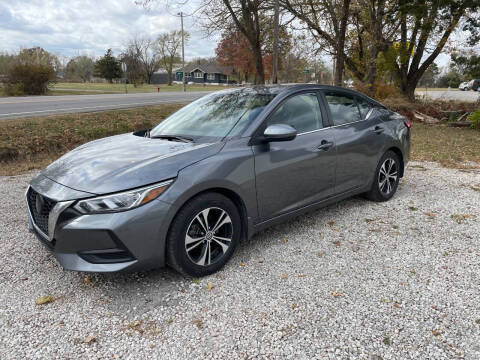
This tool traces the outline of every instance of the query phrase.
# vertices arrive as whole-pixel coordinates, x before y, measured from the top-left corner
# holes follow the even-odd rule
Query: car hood
[[[105,138],[87,143],[69,152],[54,162],[42,171],[40,175],[73,189],[94,194],[105,194],[138,187],[176,177],[179,170],[185,167],[215,154],[221,149],[223,143],[187,143],[141,137],[130,133]]]

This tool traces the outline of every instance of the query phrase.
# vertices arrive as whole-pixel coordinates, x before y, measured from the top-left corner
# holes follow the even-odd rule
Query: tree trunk
[[[167,69],[167,76],[168,82],[168,86],[172,86],[172,71],[171,69]]]
[[[337,50],[337,55],[335,61],[336,62],[334,78],[334,85],[337,86],[342,86],[343,84],[344,61],[344,59],[343,46],[342,45],[342,50],[340,51]]]
[[[258,42],[253,48],[253,54],[256,72],[255,75],[255,84],[261,84],[261,85],[265,84],[265,77],[263,64],[263,60],[261,52],[260,44]]]

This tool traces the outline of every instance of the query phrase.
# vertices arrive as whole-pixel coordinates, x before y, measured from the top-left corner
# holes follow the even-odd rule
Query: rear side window
[[[269,119],[268,121],[268,125],[279,124],[287,124],[295,128],[298,133],[302,133],[317,130],[323,127],[321,112],[318,100],[316,93],[305,93],[290,97],[277,108]]]
[[[357,97],[357,102],[361,116],[362,120],[366,118],[366,116],[372,107],[372,106],[369,102],[364,99],[360,97]]]
[[[354,96],[344,93],[332,91],[329,92],[325,92],[325,97],[327,101],[331,113],[332,119],[334,125],[341,125],[362,120],[362,118]]]

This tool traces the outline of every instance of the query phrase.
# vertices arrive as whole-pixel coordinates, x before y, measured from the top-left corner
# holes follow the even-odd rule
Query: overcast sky
[[[112,48],[115,54],[119,53],[129,38],[147,36],[153,37],[162,32],[180,28],[180,18],[170,15],[176,13],[174,9],[159,5],[155,5],[149,10],[135,4],[135,0],[0,0],[0,50],[5,50],[11,52],[17,51],[22,47],[40,46],[53,53],[70,57],[80,54],[86,54],[98,56],[103,55],[107,48]],[[191,18],[185,18],[185,27],[192,35],[191,39],[186,48],[185,57],[189,59],[196,57],[209,57],[215,55],[216,39],[207,39],[204,34],[195,27]]]
[[[107,48],[111,48],[117,56],[128,40],[135,36],[141,37],[145,36],[154,37],[163,32],[180,28],[180,19],[172,15],[179,11],[170,7],[162,6],[169,0],[157,0],[149,10],[135,4],[134,0],[0,0],[0,51],[16,52],[22,47],[28,47],[39,46],[58,55],[70,57],[82,54],[97,56],[103,55]],[[210,57],[215,55],[215,49],[218,38],[206,38],[199,28],[198,23],[198,18],[188,16],[185,20],[185,27],[192,35],[190,42],[186,45],[185,55],[187,60],[197,57]],[[448,55],[442,54],[435,61],[441,66],[447,65],[449,59]],[[182,9],[188,13],[194,9]],[[194,4],[197,0],[189,0]]]

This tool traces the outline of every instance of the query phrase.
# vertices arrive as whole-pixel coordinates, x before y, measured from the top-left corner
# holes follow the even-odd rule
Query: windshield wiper
[[[161,134],[163,135],[158,135],[150,136],[150,138],[155,139],[165,139],[171,141],[189,142],[193,142],[193,138],[177,135]]]

